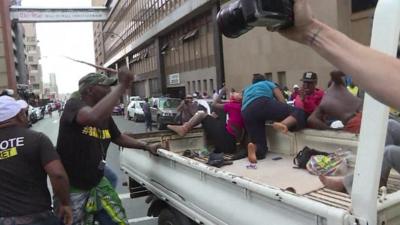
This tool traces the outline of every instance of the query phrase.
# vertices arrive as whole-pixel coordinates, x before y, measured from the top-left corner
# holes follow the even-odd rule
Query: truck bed
[[[250,179],[255,182],[272,186],[282,189],[289,190],[293,188],[297,194],[319,202],[328,205],[346,210],[350,210],[351,202],[349,194],[334,191],[324,188],[321,182],[319,181],[318,176],[310,174],[307,170],[303,169],[293,168],[293,157],[284,154],[274,153],[268,153],[266,159],[259,160],[255,169],[246,168],[249,162],[246,158],[234,161],[232,165],[228,165],[221,168],[223,170]],[[205,163],[207,158],[195,158],[195,160]],[[278,160],[272,160],[276,157],[282,157]]]
[[[330,221],[337,221],[327,224],[336,224],[343,219],[343,214],[351,214],[351,200],[349,195],[324,188],[316,175],[309,174],[307,170],[293,168],[292,160],[295,154],[306,145],[319,150],[336,150],[338,146],[355,152],[358,140],[357,136],[348,133],[325,131],[306,130],[301,132],[285,135],[268,131],[269,152],[266,159],[258,161],[256,169],[248,169],[249,161],[245,158],[233,161],[233,164],[217,168],[206,165],[207,157],[201,157],[190,158],[182,156],[183,152],[190,150],[200,152],[205,150],[202,129],[195,129],[183,138],[167,131],[134,135],[135,138],[143,139],[149,142],[161,142],[169,151],[162,150],[160,157],[145,156],[143,152],[127,152],[121,155],[122,168],[135,179],[153,192],[163,190],[158,196],[168,199],[174,207],[179,207],[181,199],[189,204],[184,207],[204,208],[213,208],[213,218],[218,216],[228,221],[241,218],[233,218],[232,214],[208,201],[211,193],[213,199],[217,197],[222,201],[233,202],[241,201],[239,205],[246,204],[247,208],[255,210],[272,207],[270,200],[276,200],[284,203],[282,210],[286,208],[286,204],[299,207],[290,209],[300,212],[304,210],[309,213],[323,215]],[[389,183],[389,193],[399,188],[399,176],[391,176]],[[292,218],[279,218],[291,222],[278,224],[294,224]],[[292,193],[287,188],[293,188],[296,193]],[[282,157],[278,160],[271,160],[276,157]],[[304,218],[311,218],[308,213]],[[270,216],[276,215],[272,211]],[[231,155],[225,155],[229,159]],[[169,197],[165,197],[169,191]],[[206,221],[204,217],[200,221]],[[255,222],[260,218],[254,218]],[[217,221],[216,224],[224,224]],[[249,212],[249,216],[254,214]],[[243,222],[238,224],[248,224]]]

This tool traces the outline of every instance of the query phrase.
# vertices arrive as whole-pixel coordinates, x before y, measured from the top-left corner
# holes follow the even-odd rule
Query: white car
[[[140,96],[132,96],[128,98],[130,99],[129,100],[130,102],[134,101],[138,101],[142,100]]]
[[[142,107],[145,102],[146,101],[141,100],[139,101],[131,101],[128,106],[127,109],[128,114],[127,116],[129,120],[133,119],[136,122],[140,121],[144,121],[144,113]]]

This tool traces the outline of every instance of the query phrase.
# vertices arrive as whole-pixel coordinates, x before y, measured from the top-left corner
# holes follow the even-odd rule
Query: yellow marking
[[[83,128],[82,133],[83,134],[100,139],[110,139],[111,137],[111,135],[108,129],[103,130],[101,129],[95,128],[97,127],[91,127],[87,126]]]
[[[16,156],[18,154],[17,151],[16,147],[15,147],[1,151],[0,152],[0,160],[5,159]]]

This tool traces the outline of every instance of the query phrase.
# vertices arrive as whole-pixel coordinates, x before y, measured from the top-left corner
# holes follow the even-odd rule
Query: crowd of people
[[[89,74],[79,80],[79,90],[66,104],[60,120],[59,135],[55,149],[46,135],[28,129],[28,122],[26,116],[27,103],[8,96],[0,97],[0,197],[0,225],[59,224],[61,219],[65,225],[89,223],[95,219],[100,224],[128,224],[125,212],[115,192],[115,174],[107,167],[106,154],[110,142],[126,147],[146,150],[155,155],[159,145],[146,143],[132,138],[127,134],[121,133],[111,117],[113,108],[133,79],[133,74],[123,69],[118,72],[118,85],[115,79],[96,73]],[[241,93],[232,92],[227,102],[220,101],[221,93],[216,93],[214,107],[225,111],[229,116],[227,121],[198,111],[192,112],[181,127],[168,127],[182,136],[196,125],[201,123],[207,133],[215,143],[214,157],[218,160],[222,153],[233,151],[237,142],[246,129],[249,137],[248,150],[249,160],[253,163],[266,157],[268,151],[266,143],[264,125],[265,121],[271,121],[273,127],[281,132],[294,131],[308,126],[319,129],[332,129],[329,125],[333,120],[340,120],[347,131],[358,133],[362,111],[361,102],[344,87],[342,79],[344,74],[351,74],[356,84],[380,101],[395,108],[400,109],[400,99],[395,95],[400,83],[400,61],[394,58],[359,44],[313,17],[307,0],[295,0],[295,27],[280,32],[284,37],[308,46],[343,72],[332,72],[332,83],[325,92],[315,88],[317,76],[314,72],[305,72],[302,77],[303,87],[293,91],[294,107],[285,103],[282,91],[273,83],[258,75],[254,76],[252,84]],[[391,120],[386,143],[382,174],[383,184],[391,168],[400,170],[399,126],[397,122]],[[321,177],[321,181],[327,186],[337,190],[350,189],[352,176],[333,178]],[[47,176],[49,176],[55,196],[53,211],[51,199],[47,185]],[[111,85],[117,85],[111,90]]]

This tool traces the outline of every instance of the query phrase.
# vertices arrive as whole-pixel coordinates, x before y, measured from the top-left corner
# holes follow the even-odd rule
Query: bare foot
[[[256,149],[256,145],[252,143],[249,143],[247,147],[248,153],[248,159],[250,163],[257,163]]]
[[[272,127],[276,130],[285,134],[288,133],[288,128],[285,124],[278,122],[274,122],[272,125]]]
[[[344,177],[329,177],[321,175],[320,174],[319,178],[322,183],[326,188],[336,191],[341,192],[345,192],[345,188],[343,182]]]

